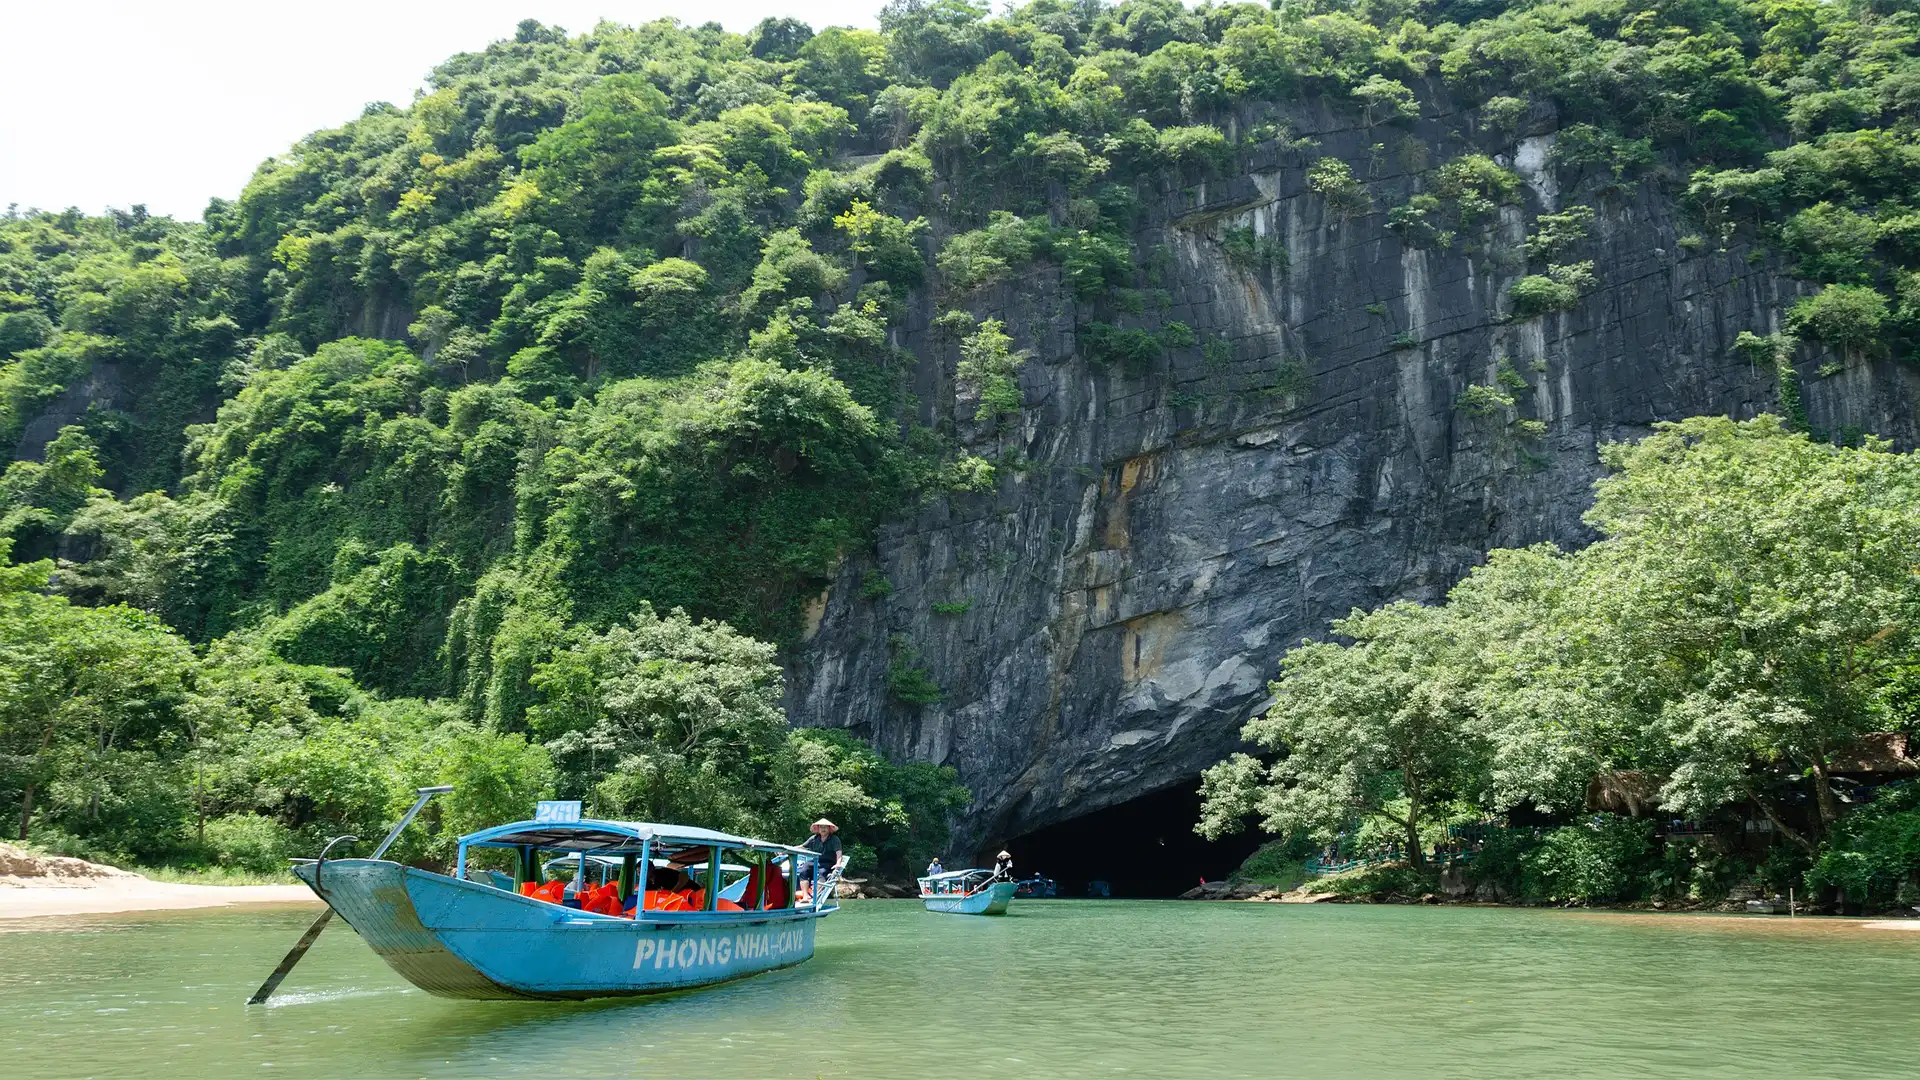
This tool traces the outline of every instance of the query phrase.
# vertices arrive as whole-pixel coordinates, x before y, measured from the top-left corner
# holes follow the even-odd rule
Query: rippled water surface
[[[1920,933],[1858,930],[1853,924],[1473,909],[1021,900],[1006,919],[934,915],[905,902],[857,902],[823,924],[813,962],[719,988],[651,1000],[569,1004],[440,1001],[409,988],[336,922],[268,1008],[240,1004],[314,915],[310,909],[154,913],[0,925],[0,1074],[25,1078],[424,1077],[1102,1076],[1455,1077],[1913,1077],[1920,1074]]]

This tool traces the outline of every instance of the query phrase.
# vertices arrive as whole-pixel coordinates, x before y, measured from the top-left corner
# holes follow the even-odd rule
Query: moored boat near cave
[[[964,869],[918,878],[921,899],[927,910],[942,913],[982,915],[1000,915],[1006,913],[1018,887],[1018,883],[998,877],[993,871],[982,869]]]
[[[710,985],[804,962],[813,955],[817,922],[834,911],[835,868],[816,868],[813,851],[689,826],[578,819],[569,821],[524,820],[460,837],[455,874],[440,874],[381,859],[326,859],[298,864],[294,871],[400,975],[427,992],[454,998],[572,999],[655,993]],[[500,849],[513,853],[513,874],[469,869],[470,855]],[[571,879],[542,879],[543,857],[556,852],[572,867]]]

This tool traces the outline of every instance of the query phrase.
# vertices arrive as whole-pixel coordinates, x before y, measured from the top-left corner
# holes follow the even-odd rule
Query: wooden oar
[[[249,1000],[248,1005],[262,1004],[275,992],[280,984],[303,957],[332,918],[334,911],[330,906],[311,925]],[[418,788],[416,801],[389,833],[371,857],[377,860],[383,856],[407,826],[434,795],[452,791],[452,786]],[[320,874],[316,873],[316,889]]]
[[[249,1005],[262,1004],[270,997],[293,968],[303,957],[333,916],[333,910],[330,906],[308,928],[285,957],[248,1001]]]

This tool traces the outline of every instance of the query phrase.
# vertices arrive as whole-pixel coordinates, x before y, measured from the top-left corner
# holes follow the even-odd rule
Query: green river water
[[[1250,1076],[1273,1077],[1920,1077],[1920,933],[1864,930],[1840,921],[1606,915],[1532,910],[1153,902],[1021,901],[1002,919],[925,914],[914,901],[854,902],[823,924],[813,962],[726,986],[651,1000],[566,1004],[442,1001],[410,989],[336,921],[269,1008],[241,1003],[313,915],[312,909],[243,909],[87,917],[0,925],[0,1075],[11,1077],[229,1078],[546,1077]]]

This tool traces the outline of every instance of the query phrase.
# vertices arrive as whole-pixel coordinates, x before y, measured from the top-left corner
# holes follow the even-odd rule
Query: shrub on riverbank
[[[255,814],[229,814],[207,822],[204,831],[203,849],[218,869],[269,875],[284,871],[289,857],[293,854],[293,835],[287,827],[274,819]]]
[[[1806,874],[1809,886],[1837,888],[1848,903],[1867,909],[1910,906],[1920,902],[1920,782],[1909,782],[1882,793],[1874,802],[1849,816]]]
[[[1645,893],[1653,823],[1598,815],[1594,820],[1551,830],[1521,860],[1520,894],[1530,899],[1581,904],[1615,902],[1638,899]]]
[[[1235,883],[1255,883],[1284,891],[1296,888],[1309,878],[1304,861],[1313,847],[1303,836],[1289,840],[1274,841],[1264,844],[1245,860],[1229,879]]]
[[[1419,871],[1397,860],[1309,879],[1304,858],[1292,860],[1290,868],[1307,891],[1355,899],[1408,900],[1442,895],[1455,899],[1531,904],[1715,906],[1724,903],[1729,888],[1765,875],[1752,858],[1719,853],[1709,844],[1660,842],[1648,820],[1593,813],[1565,826],[1538,828],[1488,827],[1478,831],[1473,845],[1458,845],[1451,859],[1436,858]],[[1251,858],[1277,880],[1283,853],[1300,847],[1275,840]]]
[[[1311,895],[1331,896],[1343,900],[1382,902],[1424,900],[1438,895],[1440,891],[1438,877],[1433,871],[1413,868],[1404,863],[1383,863],[1315,878],[1304,883],[1302,890]]]

